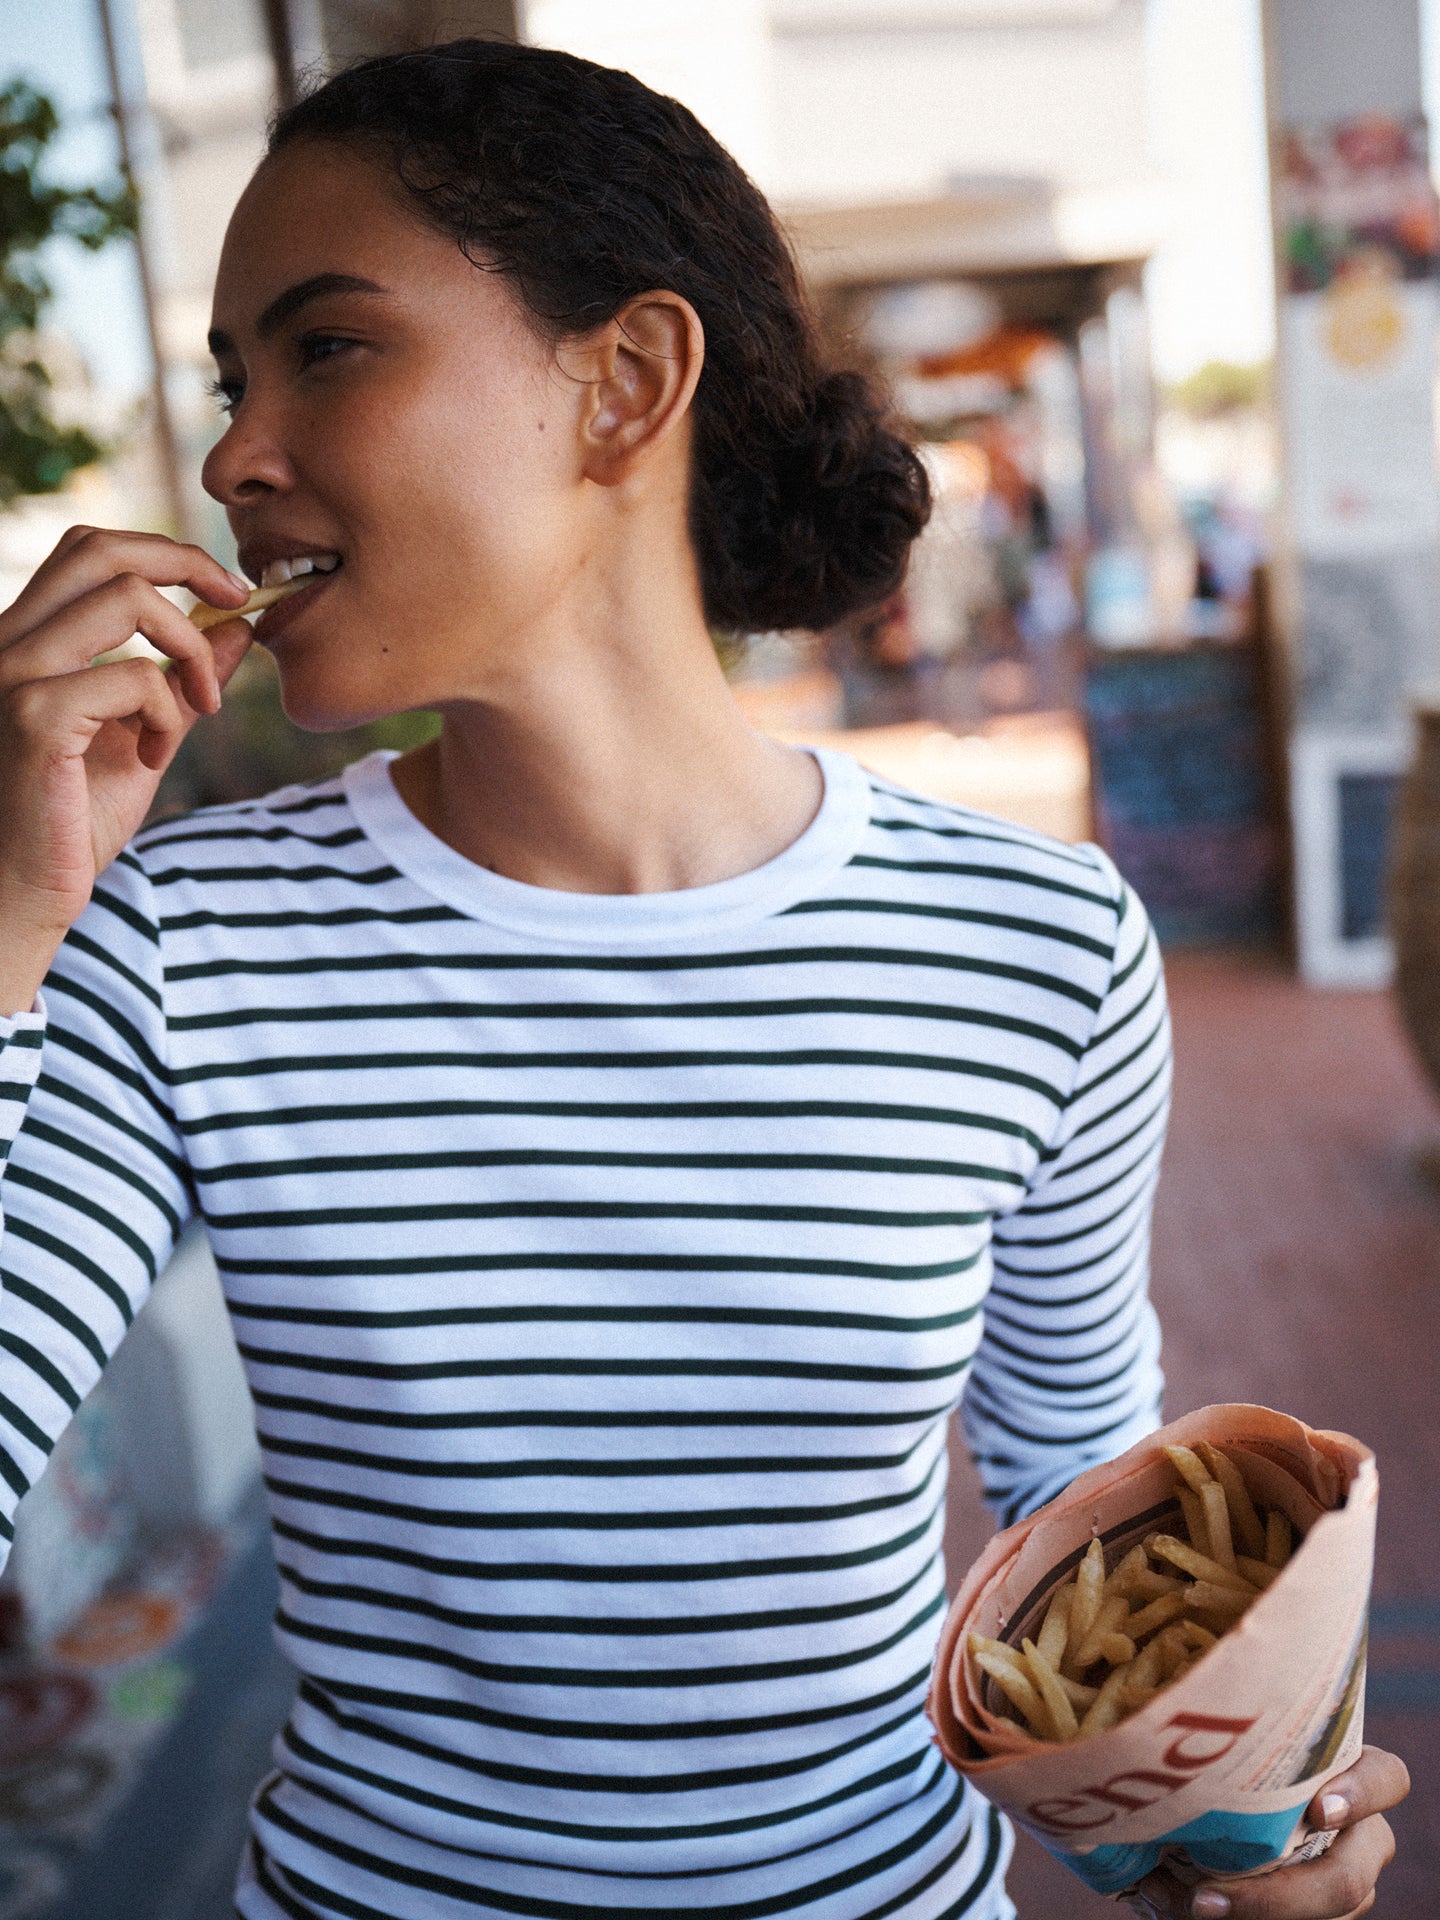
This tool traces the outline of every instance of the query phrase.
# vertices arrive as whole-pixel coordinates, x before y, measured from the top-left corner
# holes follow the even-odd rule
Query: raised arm
[[[124,1332],[191,1207],[185,1168],[170,1106],[157,921],[146,875],[126,845],[148,812],[161,776],[199,712],[214,710],[251,637],[242,621],[230,620],[203,636],[158,589],[181,583],[212,604],[238,608],[246,599],[245,584],[199,550],[156,536],[75,527],[0,618],[0,1104],[0,1539],[12,1538],[14,1509]],[[148,659],[91,664],[139,631],[174,660],[173,674]]]
[[[1170,1076],[1170,1028],[1157,943],[1141,905],[1106,861],[1116,900],[1115,946],[1109,985],[1060,1122],[1017,1209],[995,1221],[994,1282],[985,1309],[985,1328],[962,1404],[962,1419],[988,1502],[1004,1526],[1050,1499],[1086,1467],[1116,1456],[1160,1422],[1159,1329],[1148,1296],[1150,1221],[1167,1117]]]

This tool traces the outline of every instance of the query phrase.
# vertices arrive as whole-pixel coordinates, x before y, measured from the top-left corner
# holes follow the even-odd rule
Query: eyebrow
[[[330,272],[313,276],[291,286],[279,295],[263,310],[256,324],[256,331],[261,339],[269,338],[310,302],[328,295],[342,293],[383,294],[386,290],[376,283],[362,277],[336,272]],[[234,349],[234,343],[228,334],[219,329],[212,329],[208,336],[209,350],[216,355]]]

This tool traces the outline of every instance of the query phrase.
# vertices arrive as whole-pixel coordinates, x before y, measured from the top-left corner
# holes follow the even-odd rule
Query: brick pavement
[[[1416,1786],[1395,1821],[1401,1852],[1382,1884],[1373,1920],[1435,1920],[1440,1879],[1440,1531],[1435,1524],[1440,1448],[1434,1381],[1440,1318],[1440,1192],[1415,1171],[1416,1150],[1440,1139],[1440,1106],[1420,1080],[1385,995],[1307,992],[1275,965],[1227,957],[1172,955],[1167,964],[1176,1033],[1176,1099],[1155,1224],[1155,1293],[1165,1326],[1169,1413],[1226,1400],[1260,1402],[1356,1434],[1377,1448],[1382,1478],[1368,1736],[1405,1756]],[[1011,1882],[1023,1920],[1095,1920],[1117,1913],[1023,1838]],[[967,1465],[957,1476],[949,1549],[953,1568],[967,1564],[988,1531]]]

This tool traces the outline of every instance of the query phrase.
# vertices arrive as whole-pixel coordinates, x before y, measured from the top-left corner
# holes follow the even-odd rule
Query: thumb
[[[238,618],[225,622],[209,631],[218,682],[223,692],[253,643],[253,634],[247,622]]]

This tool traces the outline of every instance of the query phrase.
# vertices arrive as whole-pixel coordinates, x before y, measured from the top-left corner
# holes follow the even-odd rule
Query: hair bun
[[[712,620],[721,627],[758,631],[789,628],[824,628],[890,595],[904,576],[909,549],[929,517],[931,502],[927,472],[913,449],[896,431],[872,382],[854,371],[836,371],[818,378],[802,411],[776,431],[771,445],[728,446],[726,464],[699,460],[704,509],[693,516]]]

